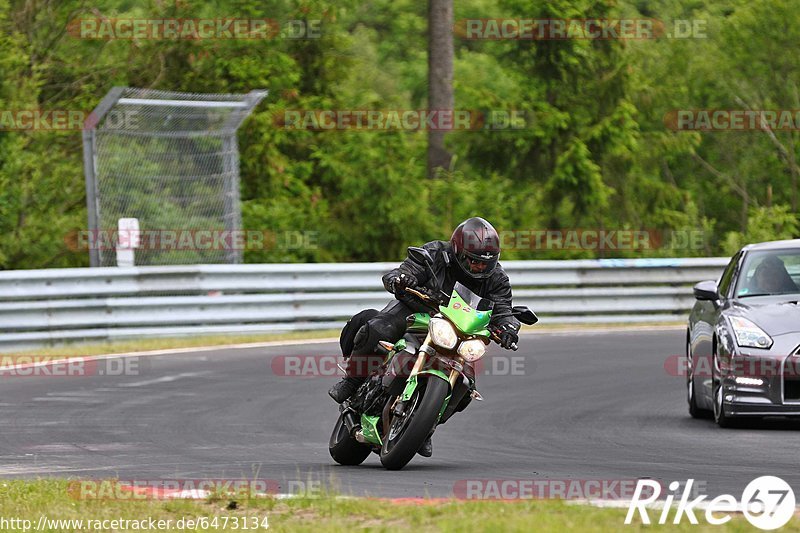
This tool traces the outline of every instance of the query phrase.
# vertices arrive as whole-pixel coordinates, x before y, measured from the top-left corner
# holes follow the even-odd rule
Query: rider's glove
[[[417,279],[413,274],[404,273],[395,277],[390,280],[390,291],[396,295],[401,295],[404,291],[405,288],[418,286],[419,283]]]
[[[500,340],[500,344],[502,348],[507,349],[511,349],[519,341],[519,337],[516,330],[513,326],[509,324],[505,324],[499,328],[498,335]]]

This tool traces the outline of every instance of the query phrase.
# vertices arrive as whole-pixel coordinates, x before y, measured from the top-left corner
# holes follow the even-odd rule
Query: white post
[[[117,267],[133,267],[135,262],[134,250],[140,246],[141,235],[140,235],[139,222],[137,218],[120,218],[118,221],[118,236],[116,249]]]

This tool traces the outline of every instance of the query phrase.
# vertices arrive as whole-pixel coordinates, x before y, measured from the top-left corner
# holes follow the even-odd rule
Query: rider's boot
[[[351,397],[365,380],[363,377],[344,377],[329,390],[328,393],[334,401],[340,404]]]
[[[427,438],[420,448],[417,452],[420,455],[424,457],[432,457],[432,432]]]

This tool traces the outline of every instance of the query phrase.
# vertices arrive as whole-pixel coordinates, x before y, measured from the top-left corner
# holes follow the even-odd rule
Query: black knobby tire
[[[367,457],[371,451],[370,447],[360,443],[351,436],[343,420],[343,415],[340,415],[335,425],[329,441],[329,451],[332,458],[339,464],[351,466],[360,465]]]
[[[428,377],[424,391],[416,390],[415,394],[421,392],[422,396],[406,416],[410,418],[401,434],[391,440],[389,439],[391,430],[385,437],[380,455],[381,462],[388,470],[398,470],[403,468],[414,456],[434,428],[438,420],[438,415],[445,399],[450,392],[449,383],[437,377]],[[392,425],[396,424],[393,419]]]

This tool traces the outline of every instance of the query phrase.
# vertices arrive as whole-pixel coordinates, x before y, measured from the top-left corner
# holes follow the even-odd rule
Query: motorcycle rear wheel
[[[340,415],[335,425],[329,441],[329,451],[332,458],[338,463],[342,465],[352,466],[359,465],[369,456],[371,449],[367,446],[356,441],[349,433],[343,419],[343,415]]]

